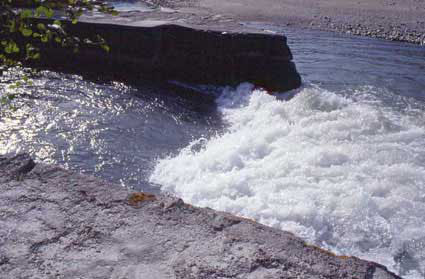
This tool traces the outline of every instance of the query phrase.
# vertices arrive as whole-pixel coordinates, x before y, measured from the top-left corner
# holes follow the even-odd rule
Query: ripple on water
[[[191,141],[195,137],[210,135],[221,127],[220,120],[215,114],[214,105],[205,104],[194,99],[181,98],[167,89],[152,85],[144,85],[137,87],[127,86],[121,83],[100,84],[87,81],[76,75],[68,75],[51,72],[43,72],[33,78],[33,85],[25,84],[18,88],[10,88],[10,80],[22,77],[22,72],[15,69],[5,76],[1,84],[3,94],[7,92],[21,94],[15,102],[16,110],[3,111],[0,123],[0,153],[28,151],[38,160],[47,163],[58,163],[67,168],[97,175],[128,187],[154,191],[146,180],[154,164],[154,159],[161,154],[175,152]]]

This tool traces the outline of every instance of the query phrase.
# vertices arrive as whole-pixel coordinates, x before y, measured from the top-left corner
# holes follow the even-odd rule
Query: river
[[[16,110],[3,108],[0,124],[0,153],[28,151],[40,162],[60,164],[66,168],[102,177],[133,189],[157,192],[164,191],[176,194],[189,203],[225,211],[255,219],[262,223],[293,232],[311,242],[340,254],[353,255],[383,264],[405,278],[423,279],[425,270],[425,48],[414,45],[314,31],[286,29],[250,23],[260,28],[287,35],[297,67],[303,78],[303,87],[294,91],[272,95],[247,83],[234,87],[223,88],[195,86],[198,96],[182,96],[175,87],[145,84],[131,85],[115,82],[102,83],[85,80],[80,76],[44,71],[33,77],[33,83],[10,89],[13,80],[20,79],[22,71],[8,73],[1,80],[1,94],[12,92],[22,94],[14,103]]]

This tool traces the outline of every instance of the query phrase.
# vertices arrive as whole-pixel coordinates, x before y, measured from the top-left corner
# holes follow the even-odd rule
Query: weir
[[[25,70],[10,69],[0,80],[0,91],[20,95],[13,102],[17,109],[0,115],[0,154],[29,152],[35,163],[26,155],[0,157],[0,211],[6,213],[1,217],[0,237],[5,243],[0,251],[0,268],[7,278],[38,276],[43,279],[54,271],[65,278],[139,278],[293,278],[398,278],[379,265],[384,265],[406,279],[422,279],[425,269],[424,190],[425,180],[424,75],[420,75],[425,61],[422,48],[412,45],[368,39],[255,22],[236,24],[221,15],[185,15],[192,23],[184,21],[168,8],[165,15],[144,17],[133,11],[116,18],[86,18],[78,25],[70,25],[70,30],[81,26],[80,34],[95,35],[90,28],[113,28],[116,40],[109,55],[98,48],[80,49],[80,54],[67,58],[72,51],[62,52],[52,45],[46,55],[51,66],[77,72],[87,71],[100,78],[145,79],[135,86],[126,82],[103,83],[54,71],[42,71],[17,89],[14,82],[27,76]],[[282,50],[283,33],[287,37],[306,86],[289,94],[269,94],[247,82],[236,87],[168,86],[167,79],[196,80],[204,69],[185,74],[166,68],[182,55],[174,49],[193,50],[195,43],[202,41],[197,49],[220,50],[226,56],[233,46],[229,41],[217,48],[217,42],[245,38],[256,35],[244,45],[263,59],[268,46],[278,48],[271,56],[275,59]],[[232,83],[229,74],[234,51],[219,73]],[[210,65],[193,60],[179,62],[179,68]],[[186,88],[195,89],[196,98],[181,98]],[[340,255],[351,255],[358,258],[340,257],[305,243],[317,245]],[[151,34],[146,40],[150,47],[135,42],[141,35]],[[261,74],[269,65],[248,64]],[[288,77],[280,72],[275,74],[284,85]],[[115,184],[82,175],[76,172],[95,175]],[[166,59],[157,54],[164,49],[169,53]],[[259,223],[219,212],[251,218]],[[198,59],[213,56],[200,53]],[[235,72],[254,70],[241,67]],[[159,80],[156,85],[145,80]],[[181,36],[168,38],[173,32]]]
[[[110,48],[109,52],[95,46],[82,46],[76,54],[54,42],[49,43],[48,47],[43,46],[42,65],[73,72],[93,74],[97,76],[129,81],[147,80],[152,81],[178,81],[188,83],[218,85],[235,85],[247,81],[271,91],[285,91],[297,88],[301,83],[301,79],[292,60],[292,54],[286,42],[286,36],[231,25],[218,27],[202,25],[198,26],[171,21],[145,20],[126,23],[112,17],[102,21],[88,17],[82,22],[75,24],[65,22],[67,32],[75,36],[92,39],[98,35],[105,39]]]

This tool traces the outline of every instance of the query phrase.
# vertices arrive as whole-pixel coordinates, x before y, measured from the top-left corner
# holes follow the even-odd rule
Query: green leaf
[[[49,37],[46,35],[42,35],[41,38],[41,42],[46,43],[49,41]]]
[[[14,43],[12,49],[13,52],[18,53],[20,50],[16,43]]]
[[[48,18],[52,18],[54,16],[54,12],[52,8],[51,10],[50,7],[47,11],[46,16]]]
[[[41,30],[46,30],[46,28],[45,24],[41,23],[38,23],[37,26],[38,29]]]
[[[1,67],[7,68],[12,66],[21,65],[22,59],[39,59],[41,50],[47,47],[40,44],[51,41],[77,52],[79,46],[84,40],[78,36],[73,36],[64,30],[64,22],[55,18],[56,11],[60,11],[66,21],[76,24],[83,13],[87,11],[96,10],[100,12],[116,15],[118,13],[103,0],[98,1],[96,0],[0,0],[0,61]],[[97,41],[85,41],[85,42],[102,49],[106,52],[111,52],[110,48],[102,38]],[[20,3],[30,3],[34,8],[25,8],[14,9],[15,2]],[[29,20],[35,18],[51,18],[53,23],[39,23]],[[27,45],[30,40],[39,46]],[[22,53],[22,55],[16,55],[16,53]]]
[[[1,96],[0,99],[0,104],[2,105],[6,105],[8,102],[7,98],[3,96]]]
[[[33,14],[32,10],[26,9],[24,10],[22,10],[19,15],[20,15],[21,20],[22,19],[29,18],[33,16]]]
[[[45,14],[45,12],[46,8],[43,6],[38,6],[35,11],[35,16],[38,17],[43,16],[41,15]]]
[[[35,11],[35,16],[38,17],[42,16],[43,15],[48,18],[49,18],[53,17],[54,13],[54,11],[50,8],[43,6],[38,6]]]
[[[103,45],[102,43],[101,48],[107,52],[110,52],[110,47],[108,45],[104,44]]]
[[[25,28],[20,30],[22,34],[24,37],[28,37],[32,35],[33,33],[34,32],[30,29]]]
[[[7,54],[18,53],[20,50],[16,43],[12,41],[9,41],[4,48],[4,49]]]
[[[16,22],[12,20],[13,21],[8,22],[11,24],[7,27],[9,27],[9,32],[12,33],[16,31]]]

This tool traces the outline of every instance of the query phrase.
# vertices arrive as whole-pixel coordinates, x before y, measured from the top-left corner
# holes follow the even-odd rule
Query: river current
[[[14,102],[15,110],[2,108],[0,123],[0,153],[30,152],[39,162],[60,164],[66,168],[96,175],[130,188],[156,192],[163,191],[170,192],[193,204],[230,212],[257,220],[262,223],[293,232],[310,242],[340,254],[353,255],[383,264],[404,278],[423,279],[425,270],[425,48],[413,45],[313,31],[282,29],[271,26],[261,26],[271,32],[283,32],[287,35],[297,67],[303,78],[303,87],[292,92],[272,95],[247,83],[234,87],[218,88],[195,86],[196,95],[179,94],[177,87],[142,84],[131,86],[116,82],[96,83],[78,76],[44,71],[33,77],[32,83],[13,88],[12,81],[21,77],[23,71],[11,72],[2,77],[0,93],[13,92],[22,95]]]

